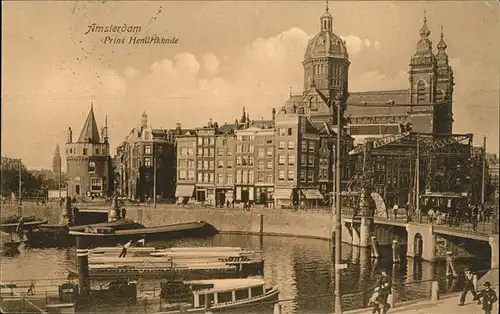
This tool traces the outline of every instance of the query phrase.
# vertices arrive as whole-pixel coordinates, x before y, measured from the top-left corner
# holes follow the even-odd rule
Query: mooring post
[[[108,222],[113,222],[119,219],[119,211],[120,211],[117,197],[115,196],[112,201],[112,204],[109,210],[108,211]]]
[[[446,269],[446,276],[449,277],[457,277],[457,273],[454,264],[454,259],[451,251],[447,251],[449,252],[446,252],[446,260],[447,264]]]
[[[393,252],[393,263],[400,263],[400,251],[399,244],[397,240],[393,240],[392,250]]]
[[[89,278],[88,249],[87,241],[84,237],[78,236],[76,237],[77,257],[78,268],[79,290],[79,306],[83,306],[89,302],[90,290]]]
[[[431,291],[431,299],[432,301],[436,301],[439,300],[439,283],[438,281],[434,281],[432,282]]]
[[[372,236],[371,238],[372,246],[372,250],[371,257],[374,258],[378,258],[380,257],[379,244],[375,236]]]
[[[262,236],[264,229],[264,216],[263,214],[259,214],[260,220],[259,234],[260,233]]]
[[[282,314],[282,308],[280,303],[279,302],[275,304],[274,307],[273,314]]]

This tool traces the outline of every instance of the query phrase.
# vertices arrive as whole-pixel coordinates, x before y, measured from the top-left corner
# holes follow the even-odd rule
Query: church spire
[[[420,30],[420,36],[423,38],[428,38],[430,34],[430,30],[428,29],[427,22],[426,12],[424,9],[424,17],[423,24]]]
[[[441,26],[440,42],[438,43],[437,47],[439,51],[444,53],[447,47],[447,46],[444,40],[443,26]]]

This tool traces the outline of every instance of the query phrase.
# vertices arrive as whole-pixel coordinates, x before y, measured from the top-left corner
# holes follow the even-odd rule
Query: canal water
[[[262,251],[262,256],[265,260],[264,276],[268,284],[278,286],[280,291],[280,300],[284,300],[282,307],[284,313],[334,313],[334,284],[335,280],[334,259],[334,250],[329,241],[288,237],[239,235],[220,234],[208,239],[184,239],[164,242],[148,243],[146,245],[161,248],[176,246],[235,246]],[[380,277],[380,270],[385,269],[393,278],[393,284],[397,292],[397,302],[429,297],[432,278],[437,278],[440,282],[441,291],[456,291],[462,287],[460,280],[445,280],[445,264],[424,262],[405,258],[405,251],[401,252],[401,263],[393,267],[391,248],[382,249],[382,258],[377,261],[370,258],[371,250],[342,245],[342,261],[348,265],[347,269],[342,270],[342,283],[341,290],[344,310],[365,307],[375,285]],[[74,249],[31,249],[21,248],[20,254],[10,257],[3,257],[1,261],[1,281],[59,278],[62,283],[68,274],[67,269],[76,269],[76,254]],[[488,262],[479,260],[473,263],[476,270],[488,268]],[[457,269],[460,273],[468,265],[457,263]],[[121,312],[117,305],[116,312]]]

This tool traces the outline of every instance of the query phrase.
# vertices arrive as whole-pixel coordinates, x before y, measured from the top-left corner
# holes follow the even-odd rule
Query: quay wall
[[[192,207],[186,208],[170,205],[159,204],[156,209],[143,206],[126,206],[126,218],[137,221],[148,227],[191,221],[203,220],[211,224],[223,233],[262,234],[269,235],[292,236],[330,240],[335,227],[335,217],[327,211],[298,211],[294,212],[289,210],[271,209],[259,210],[255,209],[248,211],[240,209],[214,208],[196,208]],[[48,223],[57,224],[60,219],[61,208],[56,205],[41,206],[34,203],[24,203],[22,211],[25,216],[33,216],[48,219]],[[0,216],[4,217],[17,213],[17,205],[2,205]]]

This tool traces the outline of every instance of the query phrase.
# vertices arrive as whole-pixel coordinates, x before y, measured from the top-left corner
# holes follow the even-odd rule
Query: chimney
[[[274,107],[272,110],[272,120],[274,121],[275,120],[276,110]]]
[[[68,129],[68,143],[72,143],[72,130],[70,126]]]
[[[212,127],[213,126],[212,119],[213,118],[209,118],[208,121],[208,127]]]

